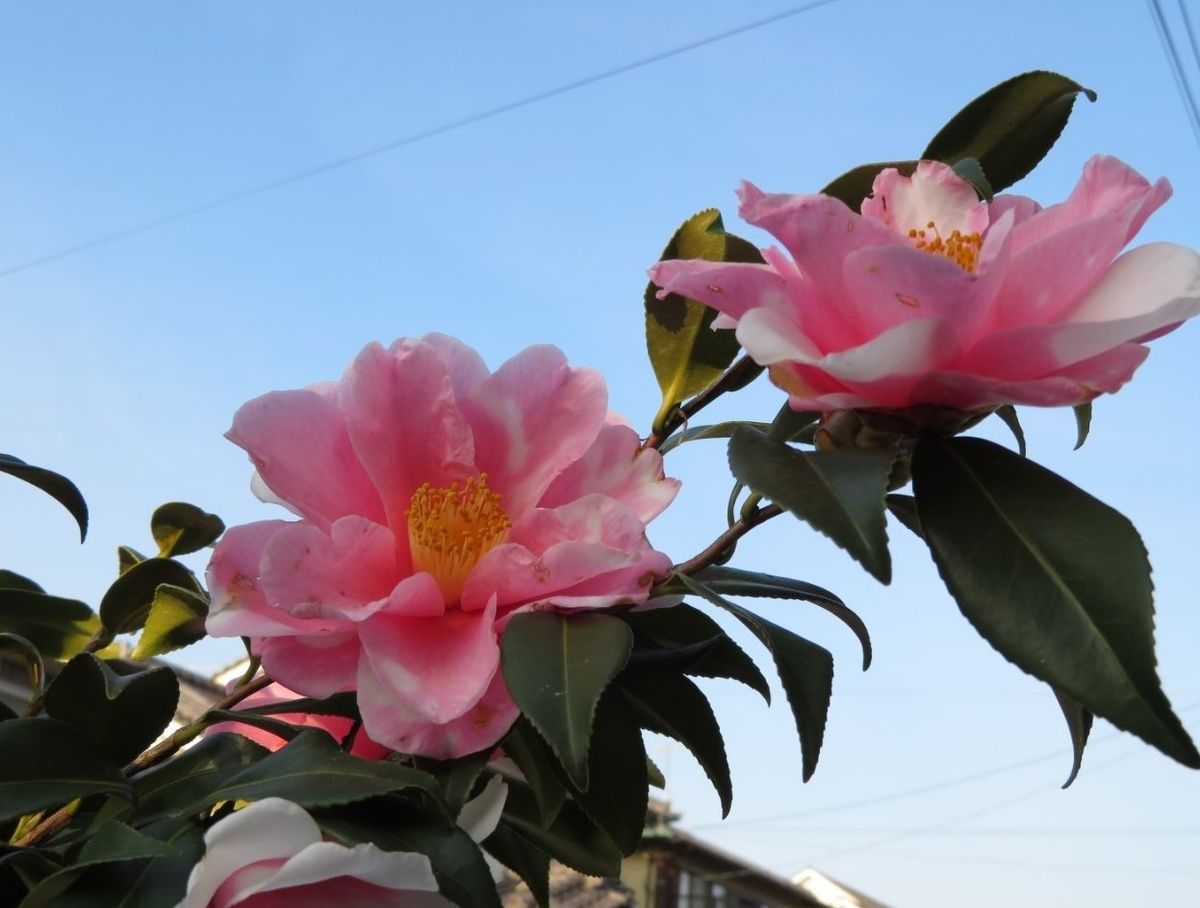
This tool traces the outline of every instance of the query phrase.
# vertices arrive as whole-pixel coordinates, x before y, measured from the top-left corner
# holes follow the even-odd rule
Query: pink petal
[[[671,503],[679,489],[679,481],[664,478],[662,456],[654,449],[640,449],[640,438],[634,430],[625,426],[608,424],[603,427],[587,452],[556,477],[538,503],[539,508],[555,508],[592,493],[598,493],[620,501],[631,509],[643,523],[648,523]]]
[[[506,689],[501,672],[497,670],[482,697],[460,717],[441,724],[424,721],[394,721],[391,726],[394,736],[394,747],[401,752],[418,754],[437,759],[453,759],[492,747],[507,733],[519,715],[519,711]]]
[[[985,232],[989,222],[988,205],[979,201],[973,187],[949,166],[939,161],[924,160],[919,162],[911,177],[904,177],[893,167],[880,172],[874,180],[872,196],[864,201],[861,208],[862,214],[890,227],[898,234],[905,237],[911,229],[926,230],[932,221],[943,237],[948,237],[955,229],[966,235]]]
[[[383,509],[379,498],[350,443],[344,419],[327,387],[315,389],[271,392],[248,402],[240,408],[226,437],[247,451],[265,485],[277,496],[319,526],[327,526],[339,517],[356,514],[382,522]]]
[[[358,665],[362,648],[358,635],[354,630],[337,633],[319,633],[307,632],[308,626],[318,622],[307,622],[304,636],[268,637],[254,640],[254,652],[261,658],[264,670],[273,679],[305,696],[320,698],[355,689]]]
[[[495,603],[475,612],[454,610],[435,618],[408,618],[380,612],[363,623],[361,633],[363,657],[358,674],[358,698],[365,726],[373,740],[403,751],[398,736],[399,723],[418,721],[443,724],[462,715],[480,700],[499,664],[499,650],[492,625],[495,618]]]
[[[433,351],[444,367],[449,378],[456,398],[464,397],[470,390],[488,377],[490,372],[480,356],[475,350],[453,337],[438,333],[431,333],[420,337],[419,343]],[[391,352],[398,353],[406,341],[397,341],[391,348]]]
[[[649,270],[650,279],[666,292],[673,292],[702,302],[735,319],[740,318],[749,308],[762,307],[788,309],[787,283],[784,276],[769,264],[712,262],[698,259],[673,259],[659,262]],[[702,290],[703,296],[693,295]]]
[[[488,474],[489,487],[501,493],[503,507],[514,521],[537,503],[558,473],[584,454],[592,444],[604,422],[608,398],[601,375],[591,370],[568,367],[562,352],[551,346],[534,346],[516,355],[473,389],[461,405],[475,433],[477,467]]]

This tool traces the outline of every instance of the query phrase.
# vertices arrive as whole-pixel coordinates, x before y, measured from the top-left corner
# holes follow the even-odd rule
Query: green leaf
[[[865,622],[836,595],[818,586],[791,578],[721,566],[709,566],[693,576],[713,591],[725,595],[777,598],[806,601],[816,605],[838,618],[855,634],[862,648],[864,671],[870,667],[872,655],[872,646]]]
[[[649,640],[667,652],[688,650],[700,644],[704,644],[700,649],[683,660],[685,674],[703,677],[727,678],[744,684],[759,693],[766,702],[770,703],[770,688],[762,673],[746,653],[706,614],[686,604],[680,604],[672,607],[627,613],[624,617],[638,637]]]
[[[30,579],[23,576],[12,571],[0,569],[0,589],[15,589],[44,594],[45,590],[38,584]]]
[[[101,629],[100,621],[88,606],[81,602],[52,596],[16,587],[0,589],[0,630],[20,635],[31,642],[46,659],[60,660],[69,658],[84,648]]]
[[[118,765],[126,763],[152,743],[172,720],[178,703],[179,691],[178,680],[171,668],[161,667],[120,676],[105,662],[88,653],[81,653],[71,659],[50,685],[45,694],[46,712],[52,717],[76,727],[110,760]]]
[[[646,331],[647,350],[662,394],[662,405],[654,421],[654,431],[660,431],[678,404],[714,383],[730,365],[738,352],[739,346],[732,330],[712,331],[711,325],[717,314],[715,309],[673,293],[658,300],[658,287],[651,282],[645,291]],[[725,232],[719,210],[707,209],[691,217],[681,225],[665,248],[661,259],[701,259],[718,262],[763,262],[758,249],[749,242]]]
[[[873,183],[877,175],[882,171],[889,168],[896,168],[903,176],[910,176],[915,170],[917,162],[909,160],[874,163],[861,165],[844,173],[832,181],[823,189],[821,193],[839,199],[855,212],[860,212],[862,201],[872,194]]]
[[[1052,687],[1054,693],[1068,727],[1073,749],[1073,760],[1070,772],[1062,787],[1067,789],[1076,778],[1081,768],[1083,754],[1093,722],[1093,714],[1072,697]]]
[[[791,442],[820,420],[821,413],[813,411],[797,411],[792,409],[789,404],[785,402],[766,431],[770,437],[784,442]]]
[[[1058,73],[1035,71],[1021,74],[994,87],[967,105],[940,130],[920,157],[954,164],[964,158],[975,158],[988,178],[994,191],[1001,191],[1027,175],[1049,151],[1065,127],[1077,94],[1081,93],[1095,101],[1095,93]]]
[[[74,728],[50,717],[11,719],[0,724],[0,821],[47,808],[57,808],[77,798],[97,794],[117,794],[129,799],[131,787],[118,768],[108,761]]]
[[[147,858],[180,856],[179,849],[169,844],[147,836],[125,824],[114,820],[106,820],[93,829],[75,860],[75,866]]]
[[[1184,765],[1200,769],[1200,755],[1161,690],[1154,659],[1152,586],[1146,553],[1136,530],[1125,517],[1056,474],[991,442],[971,437],[919,442],[913,457],[914,488],[922,526],[939,572],[966,617],[989,643],[1014,664],[1078,701],[1081,706],[1136,735]]]
[[[206,724],[211,725],[228,722],[243,724],[247,726],[264,730],[285,742],[294,739],[302,729],[301,726],[294,725],[286,721],[242,710],[222,710],[210,709],[205,714]]]
[[[182,502],[169,502],[157,508],[151,517],[151,532],[154,540],[159,546],[159,556],[164,558],[192,553],[212,544],[223,533],[225,526],[218,516],[206,512],[194,505]]]
[[[334,694],[325,698],[305,698],[301,697],[277,703],[257,705],[252,707],[239,708],[238,713],[252,713],[265,716],[297,713],[336,716],[357,720],[361,718],[357,703],[356,694],[352,691]]]
[[[660,453],[664,455],[681,444],[695,440],[718,438],[728,438],[734,429],[743,425],[747,425],[765,432],[771,425],[766,423],[740,420],[724,422],[716,424],[696,426],[674,434],[667,438],[659,448]]]
[[[515,830],[507,823],[502,821],[493,833],[483,843],[484,849],[495,859],[524,881],[539,908],[549,908],[549,855]]]
[[[127,546],[118,546],[117,552],[118,560],[118,576],[125,574],[131,568],[141,562],[146,560],[145,556],[133,549]]]
[[[133,788],[137,798],[139,822],[186,815],[195,804],[207,804],[211,793],[218,791],[226,782],[270,753],[265,748],[240,735],[229,733],[218,733],[203,738],[191,747],[171,759],[140,774],[133,781]]]
[[[1004,405],[996,409],[996,414],[1009,428],[1017,442],[1019,454],[1023,457],[1027,456],[1027,450],[1026,439],[1015,407],[1011,405]]]
[[[728,815],[732,802],[732,782],[723,739],[710,704],[698,687],[685,676],[672,672],[632,671],[623,674],[617,684],[633,708],[642,727],[650,731],[672,738],[687,748],[697,760],[719,797],[723,816]]]
[[[917,510],[915,498],[910,495],[895,493],[891,493],[886,496],[885,503],[889,512],[904,526],[920,539],[925,540]]]
[[[993,202],[993,191],[990,183],[979,161],[972,157],[967,157],[953,163],[952,168],[958,176],[970,183],[981,200],[989,203]]]
[[[417,820],[404,816],[404,804],[388,798],[377,798],[336,811],[326,810],[313,811],[313,816],[324,830],[346,843],[372,843],[385,851],[422,853],[428,857],[442,894],[460,908],[501,908],[495,884],[480,848],[463,831],[452,824]]]
[[[161,655],[185,647],[206,637],[205,622],[210,605],[205,598],[189,588],[170,584],[162,584],[157,587],[140,637],[132,655],[132,659],[139,660]]]
[[[440,802],[437,781],[426,773],[388,761],[361,759],[342,752],[338,744],[325,732],[315,729],[305,729],[284,747],[223,780],[219,786],[193,800],[184,813],[196,813],[219,801],[258,800],[268,797],[280,797],[306,807],[341,805],[393,792],[406,791],[427,796],[432,804]]]
[[[1073,410],[1077,427],[1077,440],[1073,450],[1079,450],[1088,438],[1092,419],[1093,406],[1091,402],[1087,402],[1082,404],[1074,405]]]
[[[887,584],[891,578],[891,560],[887,545],[884,499],[890,473],[896,458],[895,452],[879,450],[843,450],[802,452],[752,429],[742,428],[735,431],[729,444],[729,463],[735,478],[807,522],[846,551],[880,582]]]
[[[545,611],[516,615],[507,626],[501,642],[501,662],[506,684],[517,705],[554,750],[572,781],[583,791],[589,784],[587,757],[594,712],[601,694],[627,661],[634,639],[628,625],[619,618],[598,614],[566,614]]]
[[[592,742],[588,752],[590,784],[586,792],[575,789],[573,795],[584,811],[612,840],[625,856],[636,850],[644,829],[648,803],[648,777],[646,767],[646,752],[641,731],[628,705],[618,692],[610,689],[601,699],[596,710]]]
[[[832,688],[833,668],[832,656],[823,648],[731,602],[691,577],[676,575],[690,590],[713,604],[732,613],[755,635],[772,654],[782,685],[793,713],[802,750],[802,780],[807,782],[815,770],[823,740]]]
[[[439,786],[442,798],[450,814],[457,816],[463,806],[470,798],[482,771],[497,748],[493,745],[479,752],[448,760],[417,759],[415,763],[416,768],[428,773],[435,778]]]
[[[0,634],[0,659],[15,658],[25,664],[31,699],[38,697],[42,692],[46,676],[45,667],[41,654],[33,643],[19,635],[5,632]]]
[[[621,851],[603,831],[599,829],[574,801],[565,801],[551,824],[545,826],[540,822],[538,807],[528,787],[510,779],[508,797],[505,804],[503,821],[553,858],[571,868],[587,875],[603,877],[619,876],[623,857]]]
[[[185,588],[199,593],[203,591],[189,570],[179,562],[163,558],[151,558],[136,564],[120,575],[104,595],[100,605],[99,612],[102,623],[112,634],[131,633],[142,628],[147,619],[158,587],[163,584]]]
[[[664,773],[651,758],[647,757],[647,772],[649,785],[660,790],[665,790],[666,785],[666,781]]]
[[[71,515],[76,521],[79,527],[82,541],[86,538],[88,523],[88,508],[82,495],[72,482],[59,474],[46,469],[34,466],[10,455],[0,454],[0,471],[18,478],[38,488],[59,502]]]
[[[524,716],[518,718],[510,731],[500,744],[507,755],[515,763],[528,783],[538,808],[540,823],[545,826],[551,824],[562,806],[567,794],[566,789],[555,770],[558,761],[550,747]]]

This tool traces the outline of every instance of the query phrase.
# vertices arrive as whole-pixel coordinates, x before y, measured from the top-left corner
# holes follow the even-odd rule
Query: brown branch
[[[784,512],[776,503],[754,511],[738,520],[701,552],[692,558],[674,567],[674,573],[691,575],[715,562],[731,545],[751,530]]]
[[[747,355],[743,355],[712,385],[688,401],[681,404],[665,421],[661,430],[651,432],[641,447],[657,449],[676,430],[702,409],[724,393],[742,388],[754,378],[762,368]]]

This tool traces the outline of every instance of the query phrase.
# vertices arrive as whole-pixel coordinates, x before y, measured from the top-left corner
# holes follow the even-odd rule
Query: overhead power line
[[[833,3],[838,0],[811,0],[811,1],[614,67],[445,122],[360,151],[348,154],[212,200],[122,228],[0,269],[0,279],[175,223],[304,181],[311,178],[509,113],[550,99],[785,20]]]
[[[1147,0],[1150,15],[1159,37],[1162,48],[1194,136],[1200,147],[1200,107],[1189,82],[1173,37],[1159,0]],[[1190,20],[1180,0],[1180,6],[1184,13],[1184,21],[1191,39],[1193,51],[1200,57],[1190,24]]]

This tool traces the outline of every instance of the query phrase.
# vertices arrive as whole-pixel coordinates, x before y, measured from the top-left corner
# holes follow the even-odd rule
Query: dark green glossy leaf
[[[734,360],[739,348],[732,330],[713,331],[711,327],[717,311],[696,301],[674,294],[658,299],[658,287],[651,282],[645,291],[646,331],[647,350],[664,400],[654,422],[654,430],[659,432],[679,403],[705,389],[719,378]],[[758,249],[748,242],[725,232],[719,210],[709,209],[690,217],[676,232],[664,250],[661,259],[701,259],[720,262],[763,262]]]
[[[777,598],[806,601],[816,605],[838,618],[855,634],[861,645],[863,658],[863,670],[869,668],[872,656],[871,642],[865,622],[836,595],[818,586],[791,578],[721,566],[709,566],[693,576],[713,591],[725,595]]]
[[[507,823],[502,821],[493,833],[483,843],[484,849],[494,858],[524,881],[539,908],[549,908],[549,855],[515,830]]]
[[[596,711],[592,742],[588,752],[590,785],[586,792],[574,790],[574,797],[589,817],[600,827],[626,856],[633,853],[641,839],[648,807],[648,780],[646,768],[646,752],[641,731],[628,705],[618,692],[610,689],[601,699]]]
[[[208,600],[190,588],[163,583],[156,588],[145,623],[132,656],[136,660],[151,658],[185,647],[206,637],[205,622],[209,608]]]
[[[839,199],[855,212],[860,212],[862,201],[872,194],[873,183],[877,175],[882,171],[889,168],[896,168],[905,176],[911,175],[915,169],[917,162],[909,160],[874,163],[861,165],[844,173],[832,181],[823,189],[821,193]]]
[[[159,556],[164,558],[192,553],[212,544],[225,529],[223,522],[215,515],[204,511],[194,505],[182,502],[169,502],[157,508],[151,518],[151,532],[154,540],[159,547]]]
[[[428,857],[442,894],[461,908],[499,908],[500,902],[492,876],[480,849],[462,830],[450,823],[441,823],[404,815],[404,804],[397,805],[395,799],[378,798],[335,811],[325,810],[313,811],[314,817],[324,830],[346,843],[372,843],[385,851],[420,852]]]
[[[179,849],[169,844],[147,836],[125,824],[114,820],[106,820],[93,829],[75,860],[75,866],[130,860],[140,858],[171,857],[179,856]]]
[[[209,797],[243,770],[267,756],[269,751],[239,734],[219,733],[202,738],[196,744],[169,760],[138,775],[133,781],[138,807],[139,822],[186,815],[195,804],[207,804],[220,799]]]
[[[65,660],[81,651],[101,629],[100,620],[85,603],[74,600],[60,598],[16,587],[0,588],[0,630],[17,634],[31,642],[46,659]]]
[[[823,648],[729,601],[693,578],[678,575],[683,583],[695,594],[735,615],[763,644],[771,653],[795,720],[802,751],[802,780],[807,782],[815,770],[823,740],[832,688],[833,668],[832,656]]]
[[[1080,449],[1086,441],[1090,432],[1092,418],[1093,406],[1091,402],[1087,402],[1074,406],[1073,408],[1077,429],[1077,439],[1074,448],[1076,450]]]
[[[505,753],[517,766],[528,783],[539,811],[539,823],[548,827],[557,815],[567,795],[564,784],[555,770],[559,762],[547,743],[525,717],[519,717],[501,744]]]
[[[631,613],[623,616],[639,637],[652,641],[666,651],[686,651],[702,643],[702,648],[683,659],[683,671],[694,676],[725,678],[738,681],[761,694],[766,702],[770,703],[770,687],[761,672],[750,657],[706,614],[686,604]]]
[[[920,157],[954,164],[964,158],[976,158],[995,191],[1002,191],[1028,174],[1049,151],[1065,127],[1077,94],[1082,93],[1094,101],[1096,94],[1058,73],[1035,71],[1019,75],[996,86],[971,102],[950,120],[931,141]]]
[[[704,771],[719,797],[723,816],[728,815],[732,802],[732,783],[722,735],[710,705],[700,689],[684,675],[667,672],[625,672],[618,683],[643,728],[676,740],[691,752]]]
[[[766,431],[770,437],[784,442],[793,441],[802,433],[820,420],[821,413],[812,411],[795,411],[785,402]]]
[[[0,634],[0,658],[15,658],[25,665],[31,699],[41,695],[46,676],[45,668],[41,654],[31,641],[16,634],[4,632]]]
[[[501,642],[502,668],[508,689],[520,709],[551,746],[575,785],[585,791],[589,783],[587,757],[594,712],[601,694],[629,658],[633,638],[629,626],[619,618],[598,614],[565,614],[554,612],[538,612],[516,615],[507,626]]]
[[[189,570],[179,562],[163,558],[151,558],[132,566],[118,577],[105,594],[99,608],[100,618],[105,627],[114,634],[131,633],[142,628],[147,619],[158,587],[165,584],[185,588],[199,593],[203,591]]]
[[[891,580],[891,560],[887,545],[884,498],[889,478],[896,456],[894,452],[877,450],[843,450],[802,452],[752,429],[740,428],[734,432],[729,445],[729,461],[732,472],[737,479],[807,522],[845,550],[883,584]]]
[[[544,826],[539,818],[539,811],[533,796],[528,787],[514,781],[509,781],[509,793],[505,805],[503,819],[507,824],[556,860],[582,873],[593,876],[610,877],[619,875],[622,862],[621,851],[604,832],[599,829],[574,801],[566,800],[550,825]]]
[[[1072,697],[1056,689],[1051,688],[1062,711],[1072,743],[1073,755],[1072,767],[1068,776],[1062,787],[1068,788],[1077,777],[1081,767],[1083,754],[1093,722],[1093,714]]]
[[[209,725],[231,722],[263,730],[279,738],[284,742],[293,740],[302,730],[301,726],[294,725],[286,721],[242,710],[221,710],[211,709],[204,714]],[[228,729],[240,734],[244,729]]]
[[[1152,586],[1146,553],[1137,532],[1124,516],[1050,471],[991,442],[972,438],[921,441],[913,455],[914,485],[922,527],[940,573],[965,616],[1000,653],[1022,669],[1078,701],[1086,709],[1139,737],[1187,766],[1200,768],[1200,755],[1161,690],[1154,659]]]
[[[88,509],[85,501],[78,489],[70,480],[52,471],[31,465],[18,458],[0,453],[0,471],[18,478],[38,488],[59,502],[71,515],[76,521],[79,527],[82,541],[86,536],[88,524]]]
[[[885,503],[888,510],[899,522],[919,538],[924,539],[916,506],[916,501],[913,496],[899,493],[891,493],[886,496]]]
[[[436,780],[426,773],[388,761],[361,759],[342,752],[338,744],[326,732],[306,728],[284,747],[227,778],[214,790],[197,797],[183,813],[195,813],[219,801],[258,800],[268,797],[280,797],[306,807],[341,805],[393,792],[406,791],[426,796],[431,803],[438,803],[440,795]]]
[[[495,751],[495,745],[480,752],[449,760],[418,759],[415,764],[416,768],[430,774],[438,783],[442,799],[451,815],[457,815],[466,802],[470,798],[484,768]]]
[[[36,593],[45,593],[44,589],[34,581],[12,571],[0,569],[0,589],[14,589],[23,590]]]
[[[47,717],[8,720],[0,724],[0,821],[47,808],[57,808],[79,797],[109,793],[130,797],[130,786],[118,768],[104,758],[79,731],[66,724]]]
[[[339,716],[356,720],[361,719],[355,694],[353,691],[334,694],[322,699],[300,697],[278,703],[257,705],[243,709],[239,708],[239,712],[250,712],[265,716],[282,714],[303,713],[320,715]]]
[[[1027,450],[1026,439],[1015,407],[1011,405],[1003,405],[995,411],[996,415],[1005,423],[1012,433],[1018,444],[1018,452],[1022,457],[1027,456]]]
[[[105,662],[88,653],[79,653],[65,666],[47,689],[45,700],[46,712],[52,717],[76,727],[110,760],[118,765],[126,763],[151,744],[173,719],[179,696],[178,678],[169,668],[161,667],[125,675],[118,674]]]
[[[991,203],[994,195],[992,187],[979,161],[971,157],[966,157],[952,163],[952,169],[972,186],[981,200]]]

